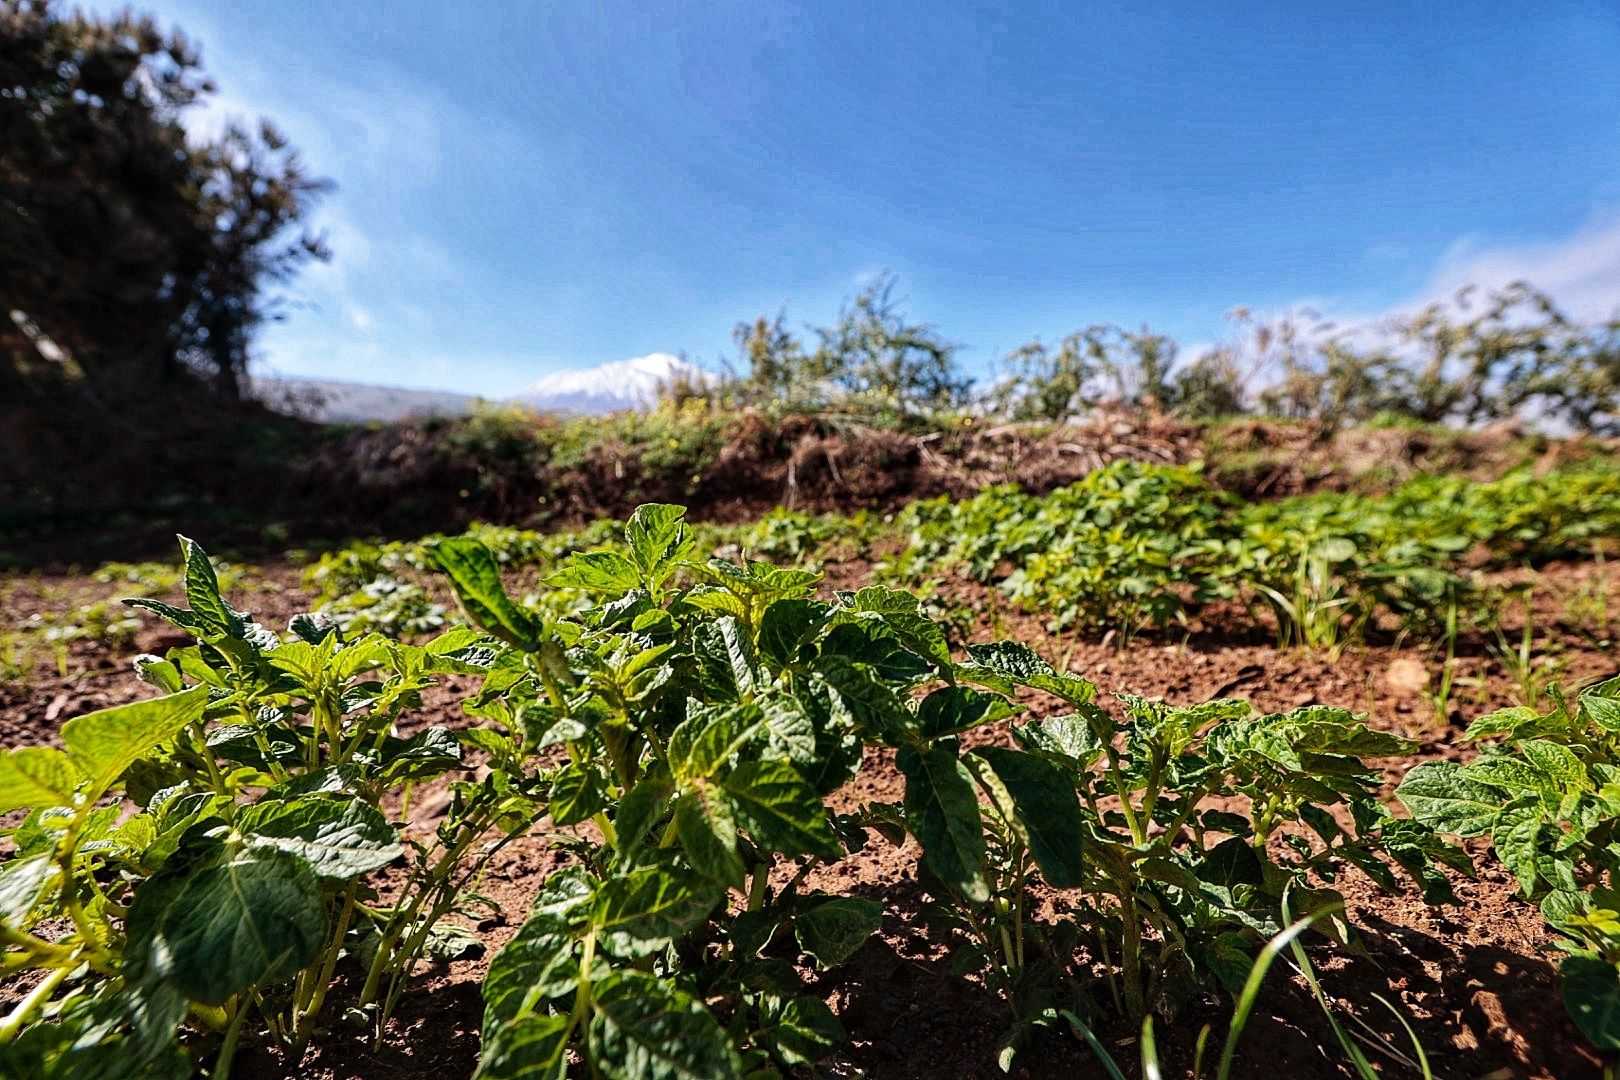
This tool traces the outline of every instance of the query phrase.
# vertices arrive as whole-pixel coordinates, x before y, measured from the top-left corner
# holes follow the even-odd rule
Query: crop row
[[[291,1062],[332,1025],[361,1025],[380,1039],[419,959],[464,949],[482,878],[504,847],[531,834],[566,853],[565,866],[539,883],[524,927],[489,965],[480,1076],[761,1077],[828,1057],[843,1039],[838,1019],[807,980],[846,962],[883,923],[881,901],[818,889],[823,871],[873,845],[916,841],[934,919],[959,942],[957,972],[981,979],[1008,1003],[1004,1066],[1039,1028],[1147,1025],[1203,994],[1245,995],[1301,920],[1338,941],[1354,940],[1332,881],[1352,866],[1388,890],[1415,887],[1434,904],[1452,899],[1447,872],[1471,873],[1470,859],[1442,833],[1486,834],[1571,946],[1566,994],[1578,1023],[1600,1047],[1620,1049],[1620,980],[1609,846],[1620,795],[1620,683],[1611,682],[1543,716],[1522,709],[1484,719],[1473,733],[1501,743],[1471,766],[1419,766],[1400,791],[1414,817],[1392,815],[1365,760],[1408,754],[1414,745],[1327,706],[1259,716],[1237,700],[1180,708],[1126,694],[1105,709],[1091,684],[1009,641],[955,649],[915,596],[881,585],[823,598],[817,573],[748,560],[704,559],[679,507],[643,506],[616,543],[562,556],[536,597],[510,596],[491,532],[377,556],[424,559],[447,578],[468,621],[419,644],[305,615],[277,634],[226,603],[204,552],[183,542],[185,607],[133,600],[195,638],[193,644],[137,661],[138,675],[164,696],[69,720],[57,747],[26,747],[0,755],[0,811],[18,814],[0,883],[4,972],[32,979],[27,995],[0,1023],[0,1073],[46,1077],[226,1075],[243,1039],[279,1047]],[[422,693],[450,674],[477,676],[463,727],[421,725]],[[890,754],[905,783],[899,802],[862,805],[846,789],[875,749]],[[449,808],[431,830],[410,823],[411,793],[442,786]],[[969,734],[1011,720],[1010,747]],[[1049,895],[1061,896],[1061,919],[1037,916]]]
[[[1325,493],[1270,502],[1243,502],[1210,486],[1196,467],[1167,467],[1120,462],[1045,497],[1000,487],[961,502],[935,500],[912,505],[899,518],[909,543],[891,573],[912,581],[958,573],[1002,588],[1015,602],[1051,615],[1055,626],[1114,631],[1127,638],[1146,627],[1164,628],[1212,601],[1232,601],[1264,616],[1284,643],[1329,648],[1360,637],[1383,616],[1427,637],[1443,629],[1448,610],[1476,598],[1479,587],[1473,571],[1569,556],[1601,556],[1620,540],[1620,469],[1608,462],[1542,474],[1521,470],[1491,483],[1450,476],[1421,476],[1384,495]]]
[[[1178,627],[1218,602],[1223,628],[1268,627],[1281,643],[1333,651],[1381,630],[1426,643],[1456,636],[1461,622],[1487,633],[1496,632],[1508,592],[1487,586],[1484,572],[1539,564],[1553,558],[1605,558],[1620,550],[1620,468],[1606,461],[1540,474],[1524,469],[1490,483],[1443,476],[1419,477],[1386,494],[1326,493],[1274,501],[1245,502],[1208,484],[1198,468],[1119,462],[1043,497],[1000,486],[963,501],[940,499],[915,503],[894,517],[815,515],[779,510],[745,526],[696,525],[693,536],[700,550],[765,558],[787,565],[819,560],[871,559],[876,580],[929,597],[964,579],[997,588],[1019,607],[1048,616],[1053,627],[1129,640],[1143,631]],[[412,634],[444,626],[447,611],[426,586],[435,539],[385,544],[356,543],[321,556],[308,571],[326,612],[348,628]],[[612,538],[612,524],[599,523],[581,531],[552,534],[480,525],[466,533],[485,543],[505,568],[549,573],[565,555],[602,546]],[[585,597],[551,589],[542,600],[559,611]],[[1607,637],[1605,603],[1596,598],[1593,634]]]

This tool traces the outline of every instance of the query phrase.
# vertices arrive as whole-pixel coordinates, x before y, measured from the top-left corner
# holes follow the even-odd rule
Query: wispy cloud
[[[1564,239],[1515,245],[1487,245],[1474,236],[1460,239],[1444,255],[1411,305],[1447,298],[1467,284],[1493,289],[1522,279],[1546,293],[1570,314],[1586,318],[1606,317],[1620,310],[1620,211],[1594,217]]]

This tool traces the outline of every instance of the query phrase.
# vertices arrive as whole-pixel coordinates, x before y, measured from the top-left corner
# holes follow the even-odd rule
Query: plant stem
[[[59,967],[48,974],[0,1023],[0,1044],[9,1043],[16,1037],[22,1027],[37,1008],[49,999],[51,995],[72,970],[70,967]]]
[[[235,1012],[227,1028],[217,1057],[212,1080],[228,1080],[241,1029],[248,1011],[245,1002],[238,1000]]]

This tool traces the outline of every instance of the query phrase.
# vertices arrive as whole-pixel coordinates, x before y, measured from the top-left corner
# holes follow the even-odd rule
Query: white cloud
[[[1550,296],[1571,315],[1584,318],[1606,317],[1620,310],[1620,211],[1593,218],[1571,235],[1560,240],[1513,245],[1486,246],[1473,236],[1461,239],[1446,252],[1417,296],[1402,308],[1448,298],[1467,284],[1493,289],[1522,279]]]

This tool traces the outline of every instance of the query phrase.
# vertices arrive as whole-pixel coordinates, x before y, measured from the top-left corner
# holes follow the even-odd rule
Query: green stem
[[[0,1044],[9,1043],[17,1036],[22,1027],[37,1008],[48,1000],[57,987],[72,972],[70,967],[60,967],[50,972],[0,1023]]]
[[[226,1031],[217,1057],[212,1080],[228,1080],[240,1034],[248,1009],[244,1002],[238,1001],[237,1007]]]
[[[296,1018],[292,1053],[295,1059],[300,1057],[312,1034],[332,981],[334,971],[354,910],[358,882],[351,882],[344,895],[344,902],[335,926],[316,980]]]

